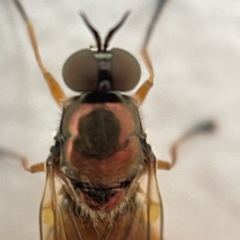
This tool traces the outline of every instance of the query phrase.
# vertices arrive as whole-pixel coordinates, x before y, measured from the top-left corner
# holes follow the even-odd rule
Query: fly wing
[[[73,213],[70,206],[70,200],[67,193],[64,188],[64,184],[58,173],[58,166],[54,164],[54,160],[50,157],[47,162],[46,171],[46,182],[45,186],[42,200],[40,208],[40,232],[41,240],[75,240],[92,239],[90,238],[83,238],[81,235],[81,229],[76,224],[76,217]]]
[[[62,226],[58,227],[59,223],[61,225],[63,224],[60,222],[56,222],[56,215],[58,215],[59,214],[58,209],[58,197],[61,197],[61,187],[59,186],[58,185],[56,181],[56,177],[53,165],[51,165],[47,163],[46,170],[46,181],[42,200],[40,208],[40,232],[41,240],[55,240],[57,239],[56,228],[64,229],[64,226]],[[68,239],[66,238],[60,238],[63,239]]]
[[[105,217],[101,217],[101,212],[92,210],[87,216],[78,212],[75,206],[82,206],[74,200],[74,190],[64,178],[59,173],[59,168],[52,159],[47,161],[46,174],[46,183],[42,200],[40,212],[40,222],[41,240],[103,240],[130,240],[134,239],[143,240],[162,240],[162,207],[156,177],[156,173],[155,162],[149,159],[146,162],[144,174],[135,182],[136,187],[131,199],[129,201],[128,209],[123,210],[124,213],[117,216],[110,215],[105,215]],[[93,218],[99,219],[94,223]],[[110,220],[112,220],[112,225],[109,224]],[[84,203],[82,207],[84,208]]]
[[[139,189],[137,192],[137,199],[141,199],[140,201],[142,205],[144,217],[143,224],[144,222],[144,228],[146,231],[146,240],[163,240],[163,214],[162,203],[159,189],[156,174],[156,161],[155,157],[152,152],[151,152],[146,155],[145,162],[146,171],[144,175],[139,180]]]

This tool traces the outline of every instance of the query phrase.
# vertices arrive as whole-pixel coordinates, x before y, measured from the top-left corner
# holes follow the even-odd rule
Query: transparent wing
[[[153,240],[163,240],[163,211],[161,198],[157,180],[156,171],[156,159],[153,153],[150,150],[145,157],[145,166],[146,170],[144,175],[141,178],[139,184],[139,190],[137,193],[137,197],[138,199],[142,198],[141,202],[144,212],[144,227],[146,230],[146,239]]]
[[[155,158],[148,157],[143,172],[134,184],[134,192],[129,202],[131,206],[124,214],[114,217],[109,214],[108,217],[113,219],[113,224],[110,226],[106,216],[101,218],[101,213],[93,210],[90,216],[95,217],[98,215],[99,219],[96,224],[91,217],[79,214],[75,207],[78,203],[74,202],[74,190],[67,180],[63,179],[60,173],[59,168],[50,157],[47,162],[46,171],[46,182],[40,212],[40,222],[41,240],[115,240],[130,240],[134,239],[143,240],[161,240],[162,226],[162,209],[160,196],[156,179]]]

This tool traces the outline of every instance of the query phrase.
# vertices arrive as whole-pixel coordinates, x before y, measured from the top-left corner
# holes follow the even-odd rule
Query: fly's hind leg
[[[39,51],[37,39],[35,33],[34,28],[27,15],[24,9],[19,0],[13,0],[26,25],[31,43],[38,65],[43,75],[43,76],[47,83],[52,96],[58,105],[61,106],[62,101],[66,98],[65,94],[56,80],[52,75],[45,67],[42,62],[42,60]]]
[[[149,77],[139,88],[136,92],[133,97],[138,100],[139,105],[144,101],[149,91],[153,85],[154,79],[154,71],[152,65],[151,60],[148,53],[147,47],[154,28],[158,19],[167,0],[158,0],[156,10],[152,18],[146,33],[146,36],[145,36],[143,45],[141,50],[141,54],[146,66],[149,73]]]
[[[8,150],[1,148],[0,149],[0,156],[3,156],[11,158],[17,159],[25,170],[31,173],[45,172],[45,164],[44,162],[36,164],[29,166],[27,158],[13,151]]]
[[[202,133],[208,133],[213,132],[216,127],[214,122],[209,120],[210,121],[205,121],[198,124],[193,127],[184,134],[173,143],[170,149],[171,157],[171,162],[168,162],[160,160],[157,161],[157,168],[160,169],[169,170],[176,164],[177,158],[177,152],[181,144],[190,139],[190,138]]]

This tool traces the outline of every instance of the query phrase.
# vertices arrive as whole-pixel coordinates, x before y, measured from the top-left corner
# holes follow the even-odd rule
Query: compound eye
[[[113,54],[112,61],[112,74],[114,90],[123,91],[128,91],[133,89],[138,83],[140,79],[141,71],[140,66],[137,60],[128,52],[121,49],[114,48],[109,51]]]
[[[97,89],[98,81],[98,71],[96,59],[95,60],[94,53],[89,49],[83,49],[71,55],[66,61],[63,67],[62,73],[64,81],[69,88],[74,91],[83,92],[93,91]]]

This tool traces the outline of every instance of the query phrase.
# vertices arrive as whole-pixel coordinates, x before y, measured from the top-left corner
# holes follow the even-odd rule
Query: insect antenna
[[[98,51],[101,51],[102,45],[101,37],[100,36],[97,30],[92,26],[85,13],[81,12],[79,13],[82,18],[87,26],[91,31],[93,34],[96,41]]]
[[[123,25],[130,13],[130,11],[127,11],[124,15],[119,23],[114,27],[110,30],[105,38],[103,51],[106,51],[107,48],[110,40],[111,40],[112,37],[121,26]]]

